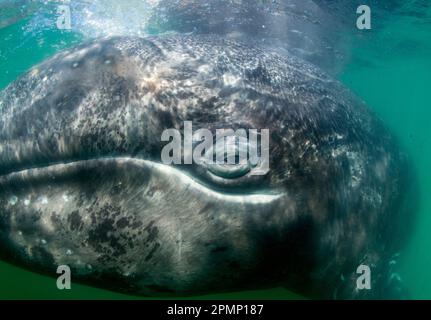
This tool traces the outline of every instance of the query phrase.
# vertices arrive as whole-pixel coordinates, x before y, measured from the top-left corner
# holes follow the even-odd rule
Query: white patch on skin
[[[18,202],[18,198],[16,196],[12,196],[11,198],[10,196],[8,203],[12,206],[13,206]]]
[[[63,202],[68,202],[69,200],[69,198],[67,194],[63,194],[62,197],[62,199],[65,201]]]
[[[64,138],[63,136],[60,136],[58,140],[58,148],[61,153],[65,152],[66,148]]]
[[[48,204],[48,198],[45,196],[41,196],[39,200],[41,204],[46,205],[44,204]]]
[[[240,78],[233,75],[229,73],[227,73],[223,75],[223,81],[225,86],[236,86],[240,80]]]
[[[344,136],[340,134],[336,133],[335,136],[337,140],[340,140],[344,138]]]
[[[190,80],[186,80],[184,83],[185,86],[193,86],[193,82]]]
[[[39,73],[39,69],[37,68],[35,68],[30,71],[30,75],[33,77],[37,76]]]
[[[211,69],[210,65],[206,64],[204,65],[203,65],[198,68],[198,72],[201,73],[207,74],[211,72],[212,71],[212,67]]]
[[[355,188],[359,186],[361,182],[363,174],[363,169],[364,167],[362,158],[360,157],[358,153],[354,152],[347,152],[346,154],[349,160],[350,170],[352,179],[351,180],[351,187]]]
[[[25,199],[24,201],[24,205],[27,206],[30,204],[30,199]]]
[[[151,5],[151,6],[155,6],[159,4],[160,0],[147,0],[147,3]]]

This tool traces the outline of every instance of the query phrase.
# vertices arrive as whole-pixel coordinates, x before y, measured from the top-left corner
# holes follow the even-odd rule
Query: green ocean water
[[[418,190],[420,194],[418,206],[418,215],[413,236],[408,244],[399,261],[401,269],[400,273],[413,299],[431,299],[431,201],[429,196],[431,189],[431,121],[431,27],[430,12],[419,15],[401,15],[388,20],[382,28],[359,32],[353,36],[351,55],[339,76],[340,80],[370,106],[399,139],[402,146],[410,156],[418,178]],[[0,29],[0,90],[31,67],[57,52],[81,42],[83,38],[81,35],[52,28],[42,28],[36,32],[28,29],[31,16]],[[0,299],[134,299],[139,297],[129,296],[74,283],[71,290],[57,290],[55,279],[22,269],[0,261]],[[281,287],[267,290],[251,291],[195,297],[190,298],[211,299],[251,299],[255,298],[280,299],[294,299],[300,297]]]
[[[398,138],[402,146],[411,159],[418,179],[418,185],[419,199],[416,225],[413,236],[400,260],[402,277],[414,299],[431,299],[431,172],[430,168],[431,160],[431,128],[430,124],[431,112],[431,23],[429,19],[425,24],[420,18],[408,17],[398,17],[386,25],[385,29],[375,34],[371,33],[367,35],[365,39],[360,39],[355,47],[352,61],[346,68],[339,79],[367,103],[385,123],[388,127]]]

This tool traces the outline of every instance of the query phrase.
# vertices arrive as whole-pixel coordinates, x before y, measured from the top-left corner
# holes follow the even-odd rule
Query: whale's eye
[[[206,151],[200,163],[201,167],[205,171],[205,175],[213,181],[217,183],[228,184],[236,183],[242,180],[246,177],[253,174],[261,163],[260,158],[258,155],[258,147],[254,144],[249,142],[246,137],[230,136],[216,140],[214,144]]]
[[[229,179],[234,179],[246,175],[252,169],[252,165],[248,159],[248,145],[243,143],[236,143],[231,139],[227,139],[226,144],[220,143],[215,145],[215,148],[210,149],[206,158],[206,166],[208,171],[213,174],[222,178]]]

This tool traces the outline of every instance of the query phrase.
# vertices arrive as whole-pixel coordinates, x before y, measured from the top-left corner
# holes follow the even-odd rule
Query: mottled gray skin
[[[387,297],[389,290],[390,262],[402,242],[408,217],[402,209],[405,184],[404,160],[391,136],[371,112],[342,86],[309,64],[291,56],[285,57],[213,36],[167,36],[142,39],[132,38],[113,38],[98,40],[58,54],[32,69],[0,93],[0,247],[7,259],[53,275],[58,265],[68,264],[72,269],[73,279],[93,283],[113,290],[145,295],[187,295],[283,285],[301,294],[312,297],[339,298]],[[167,128],[181,128],[186,120],[193,121],[194,128],[268,128],[270,132],[270,170],[266,176],[246,176],[236,179],[216,178],[197,165],[161,165],[161,132]],[[372,268],[372,290],[356,291],[356,269],[363,262]]]

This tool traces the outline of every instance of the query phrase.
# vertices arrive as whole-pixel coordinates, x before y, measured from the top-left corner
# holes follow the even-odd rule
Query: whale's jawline
[[[223,198],[224,201],[258,203],[269,203],[278,199],[282,196],[282,193],[276,190],[259,192],[260,193],[241,194],[221,192],[214,190],[189,174],[172,166],[148,160],[137,158],[123,156],[119,157],[104,157],[66,162],[54,163],[42,166],[14,171],[0,176],[0,184],[3,188],[10,183],[25,185],[30,180],[36,183],[49,180],[54,180],[61,176],[65,178],[69,177],[80,176],[80,171],[85,170],[87,171],[100,166],[105,166],[109,169],[121,169],[127,165],[131,165],[138,170],[146,170],[150,175],[152,171],[156,171],[160,174],[174,177],[180,181],[186,186],[210,196],[217,198]],[[109,178],[109,172],[106,177]]]

